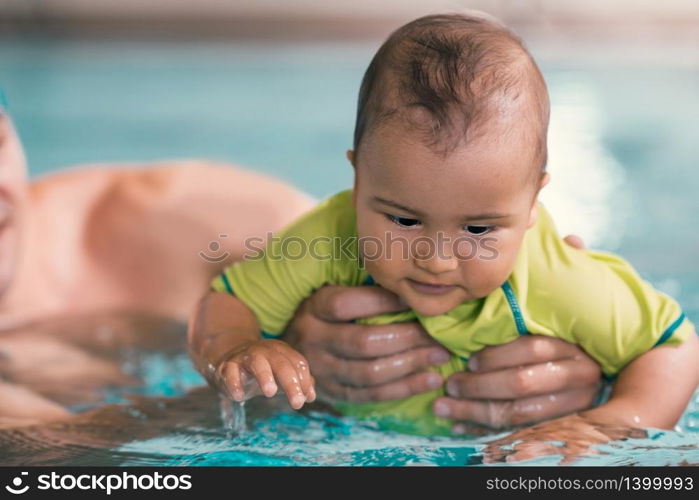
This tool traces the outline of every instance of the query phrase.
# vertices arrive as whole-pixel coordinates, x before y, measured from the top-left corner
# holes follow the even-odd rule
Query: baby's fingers
[[[285,351],[277,351],[287,358],[296,372],[301,388],[301,390],[307,402],[311,402],[315,400],[316,396],[314,386],[314,378],[311,376],[308,364],[304,356],[294,350],[286,349]]]
[[[302,407],[306,400],[298,374],[292,363],[284,356],[279,354],[272,359],[272,366],[276,379],[282,387],[290,404],[294,409],[298,409]]]
[[[310,382],[308,391],[306,393],[306,401],[309,403],[313,402],[316,400],[317,396],[315,389],[315,380],[313,376],[309,375]]]
[[[267,397],[273,397],[277,392],[278,387],[275,381],[273,369],[266,357],[259,355],[253,355],[245,361],[245,366],[248,370],[256,379],[262,392]]]
[[[241,379],[241,369],[237,362],[227,362],[224,366],[222,374],[224,383],[230,395],[235,401],[240,402],[244,401],[245,395]]]

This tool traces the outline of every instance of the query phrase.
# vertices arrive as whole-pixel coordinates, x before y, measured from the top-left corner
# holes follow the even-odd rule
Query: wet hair
[[[419,18],[395,30],[378,50],[365,73],[360,87],[354,137],[355,159],[359,156],[362,139],[383,125],[397,119],[410,130],[419,132],[426,145],[446,156],[463,142],[468,144],[484,133],[491,120],[508,114],[507,106],[512,106],[517,120],[524,121],[524,127],[506,126],[505,135],[524,131],[534,142],[533,160],[540,173],[544,171],[547,158],[546,140],[549,117],[549,99],[543,76],[519,37],[497,20],[482,13],[471,11],[467,13],[431,15]]]

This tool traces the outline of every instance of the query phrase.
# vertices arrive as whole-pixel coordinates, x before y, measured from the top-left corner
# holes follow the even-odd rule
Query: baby
[[[466,369],[469,356],[486,346],[505,343],[527,334],[549,335],[580,345],[599,362],[606,376],[617,378],[611,400],[587,414],[600,421],[640,426],[671,427],[680,415],[699,380],[699,344],[693,327],[674,300],[650,287],[623,259],[607,253],[578,250],[567,246],[557,234],[551,219],[537,199],[550,177],[546,171],[549,102],[546,86],[538,67],[517,36],[491,17],[472,13],[426,16],[399,28],[378,50],[365,74],[360,89],[353,150],[347,153],[354,170],[354,188],[330,197],[272,239],[256,256],[228,267],[213,283],[192,320],[189,339],[193,360],[210,382],[239,402],[250,396],[251,381],[269,398],[282,388],[294,409],[316,399],[313,378],[303,356],[279,339],[301,302],[324,284],[380,286],[398,295],[410,309],[365,320],[377,324],[416,320],[453,354],[450,364],[433,368],[445,377]],[[453,422],[435,416],[430,408],[443,389],[401,400],[378,403],[336,405],[346,414],[377,419],[405,432],[449,433]]]

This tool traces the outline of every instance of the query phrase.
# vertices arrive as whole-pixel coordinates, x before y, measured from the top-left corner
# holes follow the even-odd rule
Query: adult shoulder
[[[54,191],[81,193],[89,199],[87,208],[89,217],[86,236],[91,243],[127,239],[147,242],[154,239],[172,238],[180,245],[198,237],[211,239],[221,234],[235,233],[236,239],[278,229],[311,207],[315,201],[292,186],[272,177],[228,164],[193,160],[184,160],[141,164],[116,165],[112,164],[92,165],[71,169],[46,179],[53,184]],[[196,241],[197,248],[209,241]]]
[[[266,238],[268,233],[277,231],[312,206],[314,201],[295,188],[271,177],[230,165],[199,161],[177,161],[122,168],[114,175],[92,207],[85,240],[92,258],[111,273],[111,278],[127,288],[129,295],[160,297],[158,306],[170,309],[189,302],[226,264],[243,257],[247,238]],[[173,306],[164,304],[171,295]]]

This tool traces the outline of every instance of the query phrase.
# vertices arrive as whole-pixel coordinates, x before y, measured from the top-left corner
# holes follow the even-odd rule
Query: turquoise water
[[[40,175],[70,164],[200,157],[237,163],[282,177],[315,196],[320,197],[351,185],[351,170],[343,155],[351,143],[357,89],[361,76],[379,42],[350,45],[294,45],[174,44],[110,42],[90,43],[31,40],[0,43],[0,79],[25,146],[32,176]],[[699,67],[593,65],[572,60],[564,64],[541,61],[553,102],[549,168],[554,179],[544,196],[562,232],[579,232],[591,246],[620,252],[657,286],[679,299],[691,320],[699,322],[699,202],[698,191]],[[20,431],[0,431],[0,445],[6,463],[181,464],[295,464],[450,465],[482,462],[485,441],[409,437],[383,433],[365,424],[332,417],[320,410],[302,414],[288,414],[274,407],[251,408],[250,432],[228,439],[222,426],[216,397],[195,388],[201,382],[183,353],[166,356],[136,350],[120,361],[144,383],[139,387],[107,389],[92,403],[74,402],[75,411],[89,416],[68,426],[37,427]],[[699,401],[696,395],[676,432],[649,431],[648,436],[607,445],[602,456],[586,457],[582,463],[631,464],[699,463]],[[558,463],[555,456],[528,463]],[[94,407],[104,402],[113,404],[100,413]],[[143,396],[137,401],[125,399],[126,394]]]
[[[104,402],[94,401],[90,408],[82,407],[73,421],[0,430],[0,447],[3,465],[218,466],[222,465],[291,466],[426,466],[503,465],[501,461],[492,461],[488,441],[500,436],[487,436],[471,439],[411,436],[381,431],[370,423],[335,416],[317,405],[302,412],[290,412],[283,398],[255,398],[247,403],[247,427],[241,434],[232,434],[224,427],[217,394],[200,386],[201,378],[191,367],[186,354],[143,352],[129,350],[126,372],[142,377],[143,386],[113,387],[103,392]],[[647,430],[643,434],[595,447],[595,454],[589,453],[578,458],[575,465],[664,465],[699,464],[699,391],[675,431]],[[552,454],[512,465],[557,465],[562,457]],[[182,336],[177,334],[176,344],[181,346]]]
[[[270,465],[291,466],[295,465],[380,466],[437,465],[441,466],[480,465],[487,463],[487,443],[493,436],[468,439],[411,436],[384,432],[369,423],[333,416],[325,412],[312,411],[300,413],[289,413],[282,397],[276,403],[258,411],[263,416],[259,419],[254,412],[248,420],[248,430],[239,435],[227,436],[217,420],[209,430],[204,426],[173,429],[154,438],[125,443],[114,450],[124,458],[122,465],[164,464],[169,465]],[[682,463],[699,464],[699,390],[674,432],[649,429],[646,436],[614,442],[596,447],[600,454],[582,456],[577,465],[676,465]],[[141,389],[154,395],[173,395],[177,387],[184,389],[196,379],[196,374],[189,370],[173,369],[173,361],[156,354],[147,358],[147,373],[160,375],[153,378]],[[523,461],[521,465],[557,465],[562,457],[554,455]],[[179,358],[179,367],[185,368],[187,358]]]

